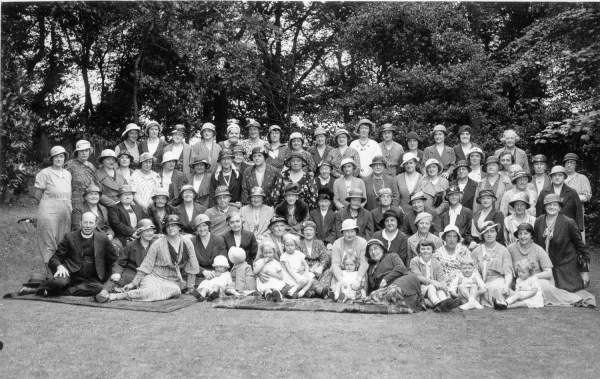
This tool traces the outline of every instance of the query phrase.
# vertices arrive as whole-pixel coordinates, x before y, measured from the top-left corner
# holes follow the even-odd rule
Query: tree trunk
[[[138,125],[139,119],[138,95],[139,93],[140,83],[142,74],[141,70],[141,66],[145,45],[144,45],[141,50],[138,56],[135,60],[134,71],[134,77],[133,100],[132,98],[133,106],[133,122]]]
[[[214,95],[213,102],[213,110],[214,122],[217,129],[217,140],[219,141],[227,139],[226,134],[227,123],[229,107],[229,103],[227,95],[227,89],[221,86],[219,93]]]

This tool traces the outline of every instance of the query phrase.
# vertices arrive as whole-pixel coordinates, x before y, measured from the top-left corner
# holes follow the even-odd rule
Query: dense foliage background
[[[104,146],[115,146],[126,123],[155,119],[168,128],[179,122],[196,131],[207,120],[216,124],[222,140],[228,120],[236,119],[242,127],[252,118],[266,125],[279,124],[288,132],[299,130],[307,134],[318,125],[333,129],[367,117],[379,125],[390,121],[403,132],[414,130],[427,137],[433,124],[442,123],[455,133],[461,124],[474,126],[474,139],[488,151],[499,145],[498,135],[506,128],[515,128],[523,137],[519,145],[530,154],[545,153],[554,165],[567,152],[577,152],[583,160],[580,170],[592,180],[595,200],[586,208],[593,235],[598,235],[600,138],[598,125],[600,116],[600,3],[454,3],[197,2],[90,2],[2,3],[2,58],[0,192],[20,191],[29,167],[41,162],[53,144],[58,143],[72,150],[75,141],[84,137]],[[456,142],[456,135],[451,135],[450,146]]]

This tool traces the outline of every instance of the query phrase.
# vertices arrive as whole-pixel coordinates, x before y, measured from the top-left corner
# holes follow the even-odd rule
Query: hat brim
[[[290,168],[290,161],[295,158],[298,159],[300,159],[302,162],[302,167],[306,167],[308,166],[308,162],[302,157],[296,156],[291,156],[287,158],[285,162],[286,167]]]
[[[357,199],[361,199],[361,203],[365,202],[368,200],[364,197],[360,196],[361,197],[357,196],[349,196],[345,198],[345,200],[346,202],[350,202],[350,199],[357,198]]]
[[[74,157],[76,157],[78,156],[78,152],[81,151],[86,150],[90,150],[90,155],[93,154],[94,150],[94,149],[91,145],[88,147],[84,148],[76,149],[73,154],[74,154]]]
[[[532,179],[530,175],[526,174],[528,175],[521,175],[512,179],[511,182],[513,184],[515,184],[518,179],[522,178],[526,178],[528,179],[528,183]]]
[[[179,221],[175,222],[169,222],[164,225],[163,230],[167,230],[165,229],[170,225],[177,225],[181,228],[183,228],[183,224]]]
[[[498,230],[495,228],[501,225],[499,224],[494,224],[492,225],[487,227],[478,233],[481,235],[483,235],[487,232],[492,229],[495,229],[498,234]]]
[[[104,160],[104,159],[109,158],[114,158],[116,163],[117,159],[118,160],[117,156],[101,156],[96,159],[96,163],[99,165],[101,165]]]
[[[485,196],[489,196],[493,198],[493,201],[497,201],[497,197],[494,195],[488,194],[484,194],[486,195],[480,195],[476,198],[476,202],[479,204],[481,204],[481,198]]]
[[[463,193],[459,191],[452,191],[454,192],[449,192],[445,195],[444,199],[448,201],[450,199],[448,199],[450,195],[455,194],[463,195]]]
[[[348,230],[356,230],[358,232],[360,230],[358,226],[353,227],[341,228],[340,231],[341,232]]]
[[[120,199],[120,195],[121,196],[125,194],[130,194],[135,195],[136,193],[136,191],[132,191],[134,190],[130,191],[126,191],[118,193],[117,197],[118,196]]]
[[[458,232],[455,230],[448,230],[450,231],[443,232],[441,238],[443,240],[444,240],[447,233],[453,232],[457,233],[458,237],[458,241],[456,242],[461,242],[463,238],[462,237],[460,234],[460,232]]]
[[[204,224],[208,225],[210,229],[210,227],[212,222],[211,220],[206,220],[208,221],[202,221],[194,224],[193,227],[195,230],[199,225]]]
[[[139,134],[138,133],[138,138],[140,134],[144,134],[145,133],[141,130],[142,129],[138,127],[136,128],[131,128],[123,132],[121,138],[124,139],[127,135],[128,133],[132,131],[137,130]]]
[[[232,195],[228,192],[226,193],[219,193],[214,195],[213,198],[214,199],[215,199],[219,196],[229,196],[231,199]]]
[[[101,191],[103,190],[99,190],[97,191],[92,191],[84,192],[82,196],[85,200],[85,196],[90,193],[95,192],[95,193],[99,193],[100,198],[101,197],[103,192]]]
[[[270,222],[268,225],[268,229],[270,229],[273,225],[278,223],[280,222],[287,226],[289,226],[288,222],[284,220],[276,220],[278,221]]]
[[[148,134],[148,131],[150,128],[155,126],[158,127],[160,134],[163,130],[163,127],[159,124],[151,124],[148,126],[146,126],[144,130],[145,134]]]
[[[66,151],[62,151],[64,152],[59,152],[49,156],[49,161],[52,162],[53,157],[58,155],[63,154],[65,155],[65,163],[69,158],[70,154]]]
[[[552,200],[554,201],[545,202],[545,200],[543,205],[545,208],[545,206],[550,204],[553,203],[558,203],[561,207],[561,209],[564,205],[565,204],[561,201],[560,201]]]
[[[502,163],[498,162],[489,162],[491,163],[486,163],[481,166],[481,171],[487,173],[487,166],[490,164],[497,164],[498,166],[498,170],[500,171],[504,170],[504,166]]]
[[[153,225],[150,225],[136,229],[136,233],[141,232],[152,229],[155,230],[156,230],[156,227]]]
[[[457,166],[456,165],[455,170],[457,170],[462,167],[467,168],[468,172],[471,172],[472,170],[472,168],[470,166],[466,165],[459,165],[461,166]]]
[[[194,169],[195,168],[194,166],[201,163],[205,165],[205,169],[208,170],[212,167],[211,166],[210,163],[206,162],[195,162],[197,163],[193,163],[189,164],[190,168]]]
[[[412,199],[409,201],[409,205],[412,205],[413,202],[417,200],[427,201],[426,200],[428,199],[424,197],[420,197],[418,198]]]
[[[266,199],[267,197],[268,199],[267,195],[263,194],[250,194],[249,197],[258,196],[260,196]]]
[[[289,195],[298,195],[298,196],[302,193],[300,192],[286,191],[288,192],[284,192],[283,194],[284,196]]]
[[[398,228],[402,223],[402,220],[396,215],[387,215],[389,216],[384,216],[380,222],[379,221],[379,226],[383,229],[385,229],[385,222],[388,218],[392,218],[392,217],[396,219],[398,224]]]

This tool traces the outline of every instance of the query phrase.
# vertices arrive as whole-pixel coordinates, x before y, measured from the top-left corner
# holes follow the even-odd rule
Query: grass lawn
[[[443,314],[429,312],[412,315],[373,315],[297,312],[273,312],[215,309],[205,302],[168,314],[103,309],[37,302],[0,300],[0,340],[5,346],[0,352],[0,378],[45,377],[81,378],[153,378],[176,377],[242,378],[253,377],[278,378],[385,377],[456,378],[460,377],[597,378],[600,371],[600,315],[597,310],[570,308],[523,309],[501,312],[491,309]],[[19,218],[35,215],[35,207],[28,205],[0,209],[0,295],[18,289],[33,271],[44,272],[36,249],[33,225],[15,223]],[[591,293],[600,296],[599,253],[593,259]]]

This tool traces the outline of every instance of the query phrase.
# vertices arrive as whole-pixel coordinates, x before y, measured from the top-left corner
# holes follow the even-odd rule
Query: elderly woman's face
[[[320,167],[319,172],[321,177],[325,179],[329,178],[329,177],[331,173],[331,168],[328,166],[324,165]]]
[[[493,202],[493,197],[491,196],[485,195],[480,198],[480,201],[483,208],[486,209],[492,206]]]
[[[252,198],[250,198],[252,206],[256,207],[260,207],[263,203],[263,196],[257,195],[253,196],[250,197]]]
[[[396,231],[398,227],[398,223],[396,218],[394,217],[387,217],[384,222],[385,227],[388,232],[392,232],[392,233]]]
[[[528,178],[526,177],[521,177],[516,180],[516,187],[520,190],[525,190],[527,186],[528,182]]]
[[[234,129],[235,130],[231,130],[228,134],[228,139],[230,143],[235,144],[239,141],[240,133],[239,131]]]
[[[347,164],[345,164],[342,168],[342,172],[343,170],[344,175],[349,176],[347,175],[352,175],[354,171],[354,165],[349,163]]]
[[[255,139],[259,138],[260,134],[260,129],[256,127],[250,127],[248,130],[250,138]]]
[[[256,153],[252,155],[252,160],[256,166],[260,166],[264,163],[265,159],[264,155],[261,153]]]
[[[378,164],[373,164],[372,167],[373,173],[377,175],[381,175],[383,172],[385,168],[385,165],[381,163],[376,163]]]
[[[155,138],[158,137],[159,131],[159,127],[157,126],[153,126],[147,129],[148,136],[151,138]]]
[[[166,204],[168,200],[167,196],[159,195],[157,196],[155,196],[154,201],[155,206],[160,209],[162,209]]]
[[[462,166],[457,169],[457,175],[459,179],[465,179],[467,178],[469,173],[468,168]]]
[[[343,236],[346,241],[350,242],[354,241],[355,238],[357,233],[356,230],[357,229],[350,229],[348,230],[344,230],[342,233]]]
[[[423,211],[424,210],[424,206],[425,204],[423,200],[414,200],[412,203],[413,210],[417,213],[419,213]]]
[[[481,163],[481,155],[478,153],[472,153],[474,154],[469,154],[469,158],[471,166],[479,166]]]
[[[315,137],[315,142],[320,146],[324,145],[326,141],[326,136],[324,134],[320,134]]]
[[[436,131],[434,134],[434,138],[435,142],[439,144],[443,143],[445,139],[445,135],[444,133],[440,131]]]
[[[274,130],[270,132],[270,138],[271,142],[276,142],[280,141],[281,136],[281,132],[278,130]]]
[[[226,209],[229,205],[229,204],[231,197],[228,195],[219,195],[221,196],[217,196],[216,200],[217,204],[220,209]]]
[[[524,245],[528,244],[531,241],[532,237],[531,233],[529,231],[525,230],[520,230],[518,233],[518,238],[520,243]]]
[[[369,247],[369,255],[373,261],[379,261],[383,255],[383,249],[380,245],[374,244]]]
[[[535,162],[533,166],[534,168],[534,172],[537,174],[544,174],[546,170],[546,163],[544,162]]]
[[[415,173],[416,165],[416,161],[413,159],[410,160],[403,165],[406,172],[410,174],[412,174],[414,171]]]
[[[122,155],[118,158],[119,160],[119,166],[122,168],[126,168],[130,166],[131,162],[131,160],[129,156],[127,155]],[[149,160],[149,167],[145,170],[148,171],[151,169],[152,165],[152,160]],[[142,169],[144,169],[144,168],[143,164],[146,162],[142,163]]]
[[[120,202],[124,205],[130,205],[133,201],[133,197],[134,197],[133,193],[129,192],[128,193],[124,193],[119,196],[119,198]]]
[[[303,231],[303,234],[306,240],[313,240],[315,236],[315,232],[314,228],[310,227],[306,227]]]
[[[229,221],[228,223],[232,231],[237,232],[241,230],[242,226],[241,216],[239,214],[235,214],[237,215],[232,216]]]
[[[450,248],[455,248],[458,243],[459,239],[459,238],[458,234],[454,231],[450,231],[444,234],[444,241],[446,242],[446,246]]]
[[[153,161],[151,160],[147,160],[141,163],[141,168],[142,172],[146,174],[150,172],[152,167]],[[120,166],[123,167],[129,167],[127,166]]]
[[[52,163],[54,166],[61,167],[64,165],[65,161],[65,154],[61,153],[62,154],[58,154],[52,157]]]
[[[355,198],[351,198],[349,204],[350,202],[350,208],[356,210],[358,210],[361,206],[361,199]]]
[[[423,261],[428,262],[431,260],[433,253],[433,247],[431,246],[421,246],[419,250],[419,254]]]
[[[194,192],[191,190],[186,190],[182,192],[182,197],[184,201],[185,202],[189,203],[193,201],[194,199]]]
[[[551,175],[551,179],[553,183],[555,186],[559,186],[562,185],[565,179],[564,174],[562,173],[556,173]]]
[[[320,199],[318,202],[318,203],[320,210],[325,211],[330,208],[331,202],[329,199]]]
[[[548,215],[553,216],[557,214],[561,209],[561,207],[559,203],[557,202],[553,202],[545,205],[545,210]]]
[[[527,205],[525,202],[521,201],[516,201],[514,204],[514,209],[516,214],[520,216],[521,216],[526,213],[525,212],[527,209]]]
[[[516,140],[516,135],[513,133],[506,133],[504,136],[504,140],[505,146],[511,148],[514,146],[515,146]]]
[[[208,140],[214,138],[215,134],[211,129],[205,129],[201,134],[203,139]]]
[[[339,146],[347,146],[348,140],[348,138],[346,134],[342,134],[338,136],[337,139],[336,139]]]
[[[495,227],[490,229],[483,234],[484,240],[487,242],[492,242],[496,241],[497,232]]]
[[[430,230],[431,225],[431,221],[428,219],[422,219],[424,220],[420,220],[418,224],[418,231],[422,233],[428,233]]]
[[[97,192],[90,192],[86,194],[85,199],[88,204],[93,205],[97,204],[98,203],[100,198],[100,194]]]
[[[302,140],[298,138],[294,138],[291,142],[291,144],[292,150],[297,151],[302,150],[303,141]]]
[[[127,135],[127,139],[131,142],[136,142],[139,136],[139,131],[137,130],[130,130]]]
[[[499,165],[496,163],[488,163],[486,167],[487,173],[490,175],[494,175],[498,173]]]
[[[429,164],[431,165],[427,166],[426,170],[429,177],[433,178],[437,177],[439,170],[439,168],[437,164]]]
[[[460,139],[461,143],[466,144],[470,142],[471,135],[470,133],[465,131],[460,134]]]
[[[387,142],[392,141],[393,137],[393,132],[391,131],[385,131],[381,133],[383,140]]]
[[[575,171],[577,162],[574,160],[568,160],[564,163],[565,165],[565,169],[570,173],[574,173]]]
[[[277,222],[271,226],[271,230],[273,234],[277,236],[283,236],[281,235],[285,234],[285,223],[281,222]]]
[[[419,141],[416,139],[408,139],[407,141],[407,145],[410,151],[411,150],[417,150],[418,148]]]
[[[199,163],[194,165],[194,172],[197,174],[202,174],[206,171],[206,167],[204,163]]]
[[[390,205],[392,201],[392,197],[390,194],[384,193],[379,196],[378,199],[381,206],[386,207]]]
[[[204,237],[209,233],[209,228],[208,224],[204,223],[200,223],[202,224],[197,225],[196,230],[199,236]]]
[[[294,158],[290,159],[290,165],[291,169],[295,171],[299,171],[302,169],[302,165],[303,161],[299,158]]]
[[[171,224],[166,227],[166,231],[168,236],[174,236],[179,235],[180,231],[180,227],[178,225],[174,224]]]
[[[367,137],[369,136],[370,126],[366,124],[361,124],[358,129],[359,135],[361,137]]]

